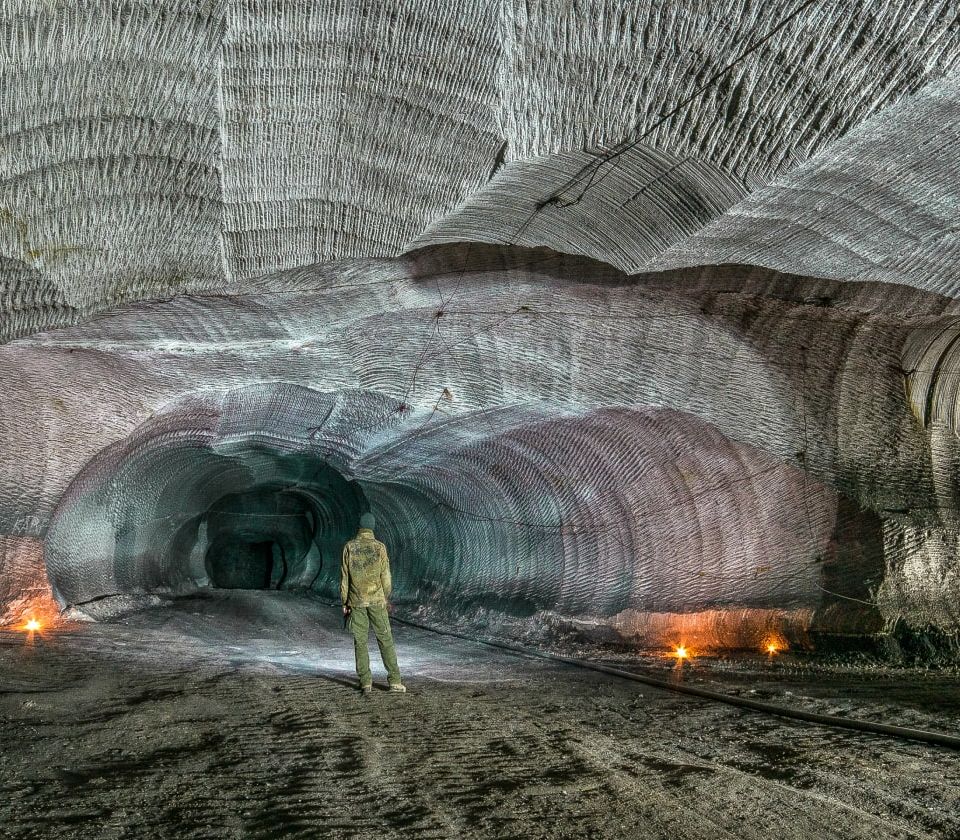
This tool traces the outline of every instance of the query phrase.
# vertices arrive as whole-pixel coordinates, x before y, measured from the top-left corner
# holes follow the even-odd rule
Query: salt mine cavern
[[[946,0],[0,0],[0,836],[7,838],[791,838],[959,838],[960,826],[960,6]]]

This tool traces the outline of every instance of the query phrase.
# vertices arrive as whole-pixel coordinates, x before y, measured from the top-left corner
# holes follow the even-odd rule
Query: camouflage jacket
[[[372,530],[360,528],[356,537],[344,545],[341,568],[340,598],[343,604],[352,607],[378,605],[384,605],[391,595],[392,583],[386,546],[376,539]]]

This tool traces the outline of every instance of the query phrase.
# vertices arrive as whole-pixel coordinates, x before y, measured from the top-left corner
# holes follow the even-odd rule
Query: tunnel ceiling
[[[734,645],[760,633],[876,633],[902,625],[952,634],[960,630],[958,383],[960,241],[960,27],[951,2],[637,3],[497,0],[373,2],[13,2],[0,10],[0,394],[0,611],[14,611],[49,586],[61,607],[117,593],[180,593],[233,579],[333,593],[335,552],[365,509],[377,513],[395,556],[398,598],[413,607],[481,616],[541,616],[638,637],[684,631]]]

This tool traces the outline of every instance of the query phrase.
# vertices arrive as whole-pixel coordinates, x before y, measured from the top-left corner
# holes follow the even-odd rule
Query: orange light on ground
[[[5,629],[9,631],[26,633],[31,635],[41,632],[45,633],[59,627],[62,623],[57,605],[52,598],[41,593],[31,598],[25,598],[16,604],[17,610],[10,609],[5,615],[0,609],[0,630]]]
[[[782,637],[768,637],[763,643],[763,649],[768,655],[773,656],[787,650],[788,645]]]

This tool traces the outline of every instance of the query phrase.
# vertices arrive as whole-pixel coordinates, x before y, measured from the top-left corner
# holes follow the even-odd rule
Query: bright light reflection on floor
[[[180,599],[167,606],[146,609],[104,624],[86,625],[81,641],[129,662],[195,662],[213,667],[334,679],[353,683],[356,679],[352,636],[343,628],[341,611],[310,597],[284,592],[233,591],[219,591],[202,599]],[[447,683],[482,684],[528,681],[530,664],[510,655],[394,623],[394,632],[403,676]],[[385,681],[386,675],[379,658],[375,637],[370,633],[370,659],[375,681]]]

